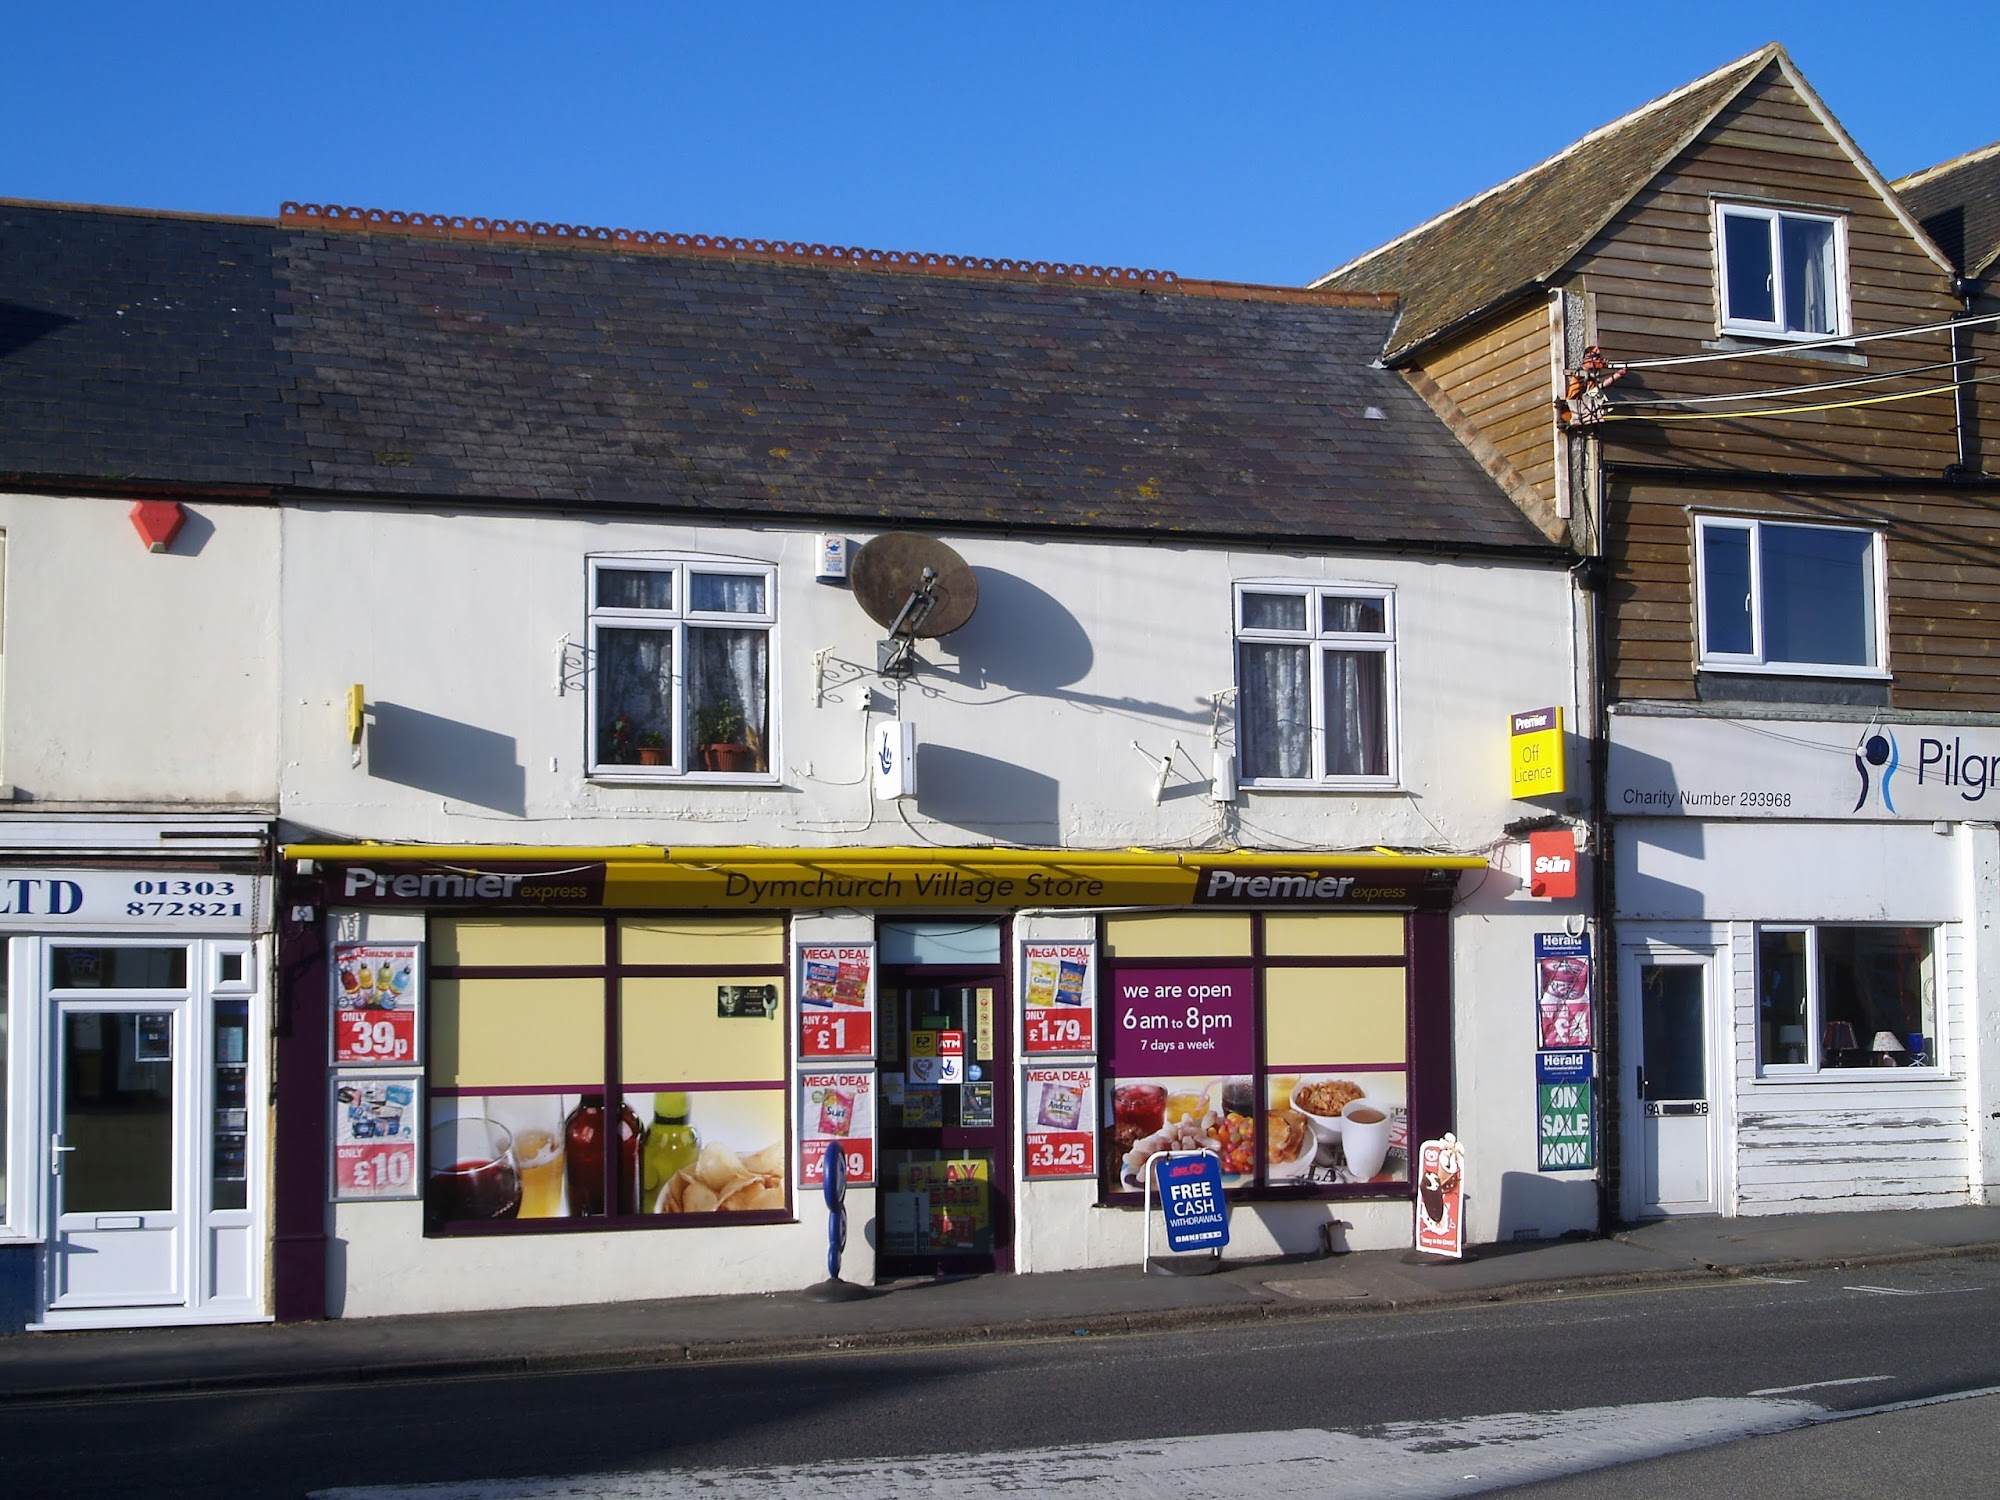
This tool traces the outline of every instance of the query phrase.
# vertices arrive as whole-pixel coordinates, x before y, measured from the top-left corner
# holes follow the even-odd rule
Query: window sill
[[[1720,353],[1761,353],[1768,350],[1787,349],[1798,359],[1863,368],[1868,367],[1868,358],[1851,347],[1822,344],[1818,347],[1796,347],[1835,337],[1845,338],[1849,335],[1796,335],[1776,333],[1769,330],[1725,329],[1717,338],[1702,341],[1703,350]]]
[[[1697,672],[1712,674],[1822,679],[1844,681],[1892,682],[1893,674],[1885,669],[1803,664],[1762,664],[1716,659],[1697,662]]]
[[[1758,1086],[1788,1086],[1827,1087],[1854,1084],[1858,1082],[1885,1084],[1901,1082],[1932,1083],[1953,1081],[1955,1076],[1949,1067],[1936,1066],[1883,1068],[1873,1067],[1811,1069],[1784,1065],[1763,1065],[1752,1082]]]
[[[1330,781],[1260,779],[1239,781],[1239,791],[1339,794],[1370,793],[1400,793],[1406,790],[1400,780]]]
[[[675,772],[636,767],[613,767],[592,770],[586,773],[586,780],[592,784],[626,787],[648,786],[663,787],[775,787],[782,783],[774,772]]]

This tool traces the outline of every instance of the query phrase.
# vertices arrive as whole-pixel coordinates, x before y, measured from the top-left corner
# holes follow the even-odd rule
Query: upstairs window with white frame
[[[591,677],[589,762],[592,772],[654,777],[765,774],[770,770],[770,664],[775,615],[775,567],[751,562],[620,555],[589,559]]]
[[[1395,785],[1397,769],[1395,734],[1395,617],[1393,592],[1366,585],[1258,583],[1236,585],[1237,733],[1241,778],[1252,784]]]
[[[1886,677],[1883,596],[1884,562],[1882,536],[1868,530],[1735,517],[1696,517],[1699,665],[1710,670],[1858,677]]]
[[[1716,234],[1723,331],[1765,337],[1805,339],[1845,337],[1848,333],[1846,227],[1844,218],[1741,204],[1716,204]]]

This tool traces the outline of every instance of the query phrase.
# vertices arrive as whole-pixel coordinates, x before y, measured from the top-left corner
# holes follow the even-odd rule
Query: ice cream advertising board
[[[800,1056],[803,1061],[872,1057],[874,1050],[874,947],[873,943],[805,946],[799,947]]]
[[[332,1082],[333,1160],[334,1200],[341,1201],[418,1198],[422,1181],[417,1169],[418,1098],[422,1079],[418,1074],[369,1073],[336,1075]]]
[[[798,1183],[801,1188],[818,1189],[823,1185],[828,1145],[836,1145],[844,1155],[847,1181],[852,1187],[875,1186],[876,1075],[871,1071],[839,1072],[814,1070],[800,1073],[801,1146]]]
[[[1441,1138],[1424,1141],[1419,1150],[1415,1246],[1418,1252],[1462,1259],[1464,1238],[1463,1203],[1464,1150],[1453,1134],[1447,1134]]]
[[[1097,1074],[1094,1064],[1058,1065],[1030,1065],[1024,1069],[1025,1175],[1031,1179],[1094,1178],[1097,1170],[1094,1112],[1097,1095]]]
[[[422,944],[336,943],[331,967],[334,1020],[331,1062],[337,1066],[408,1066],[420,1062]]]
[[[1095,1050],[1095,991],[1096,945],[1092,942],[1023,944],[1021,968],[1023,989],[1023,1051],[1030,1055],[1089,1053]]]

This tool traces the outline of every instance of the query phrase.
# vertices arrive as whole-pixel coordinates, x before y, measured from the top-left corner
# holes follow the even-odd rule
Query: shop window
[[[1716,221],[1721,293],[1721,324],[1723,331],[1768,337],[1808,339],[1844,336],[1847,332],[1847,281],[1845,220],[1835,216],[1784,211],[1741,204],[1717,204]]]
[[[775,615],[775,568],[748,562],[620,556],[589,559],[590,763],[592,772],[653,778],[740,776],[769,773],[771,733],[770,666]]]
[[[1147,1158],[1161,1150],[1208,1149],[1220,1155],[1226,1188],[1355,1194],[1406,1191],[1409,1183],[1410,1013],[1405,918],[1399,913],[1273,915],[1114,917],[1103,926],[1107,975],[1104,1067],[1112,1124],[1103,1149],[1107,1194],[1140,1193]]]
[[[1933,929],[1923,927],[1817,926],[1761,928],[1758,935],[1758,1061],[1766,1075],[1938,1066],[1936,958]]]
[[[435,918],[430,922],[431,992],[426,1220],[432,1232],[530,1232],[591,1224],[678,1225],[715,1222],[711,1215],[789,1217],[783,923],[773,918],[654,917],[518,919]]]
[[[1701,516],[1696,522],[1701,666],[1733,672],[1763,671],[1838,676],[1880,676],[1883,668],[1882,541],[1878,534],[1865,530],[1752,519]]]
[[[1236,587],[1237,731],[1241,778],[1256,785],[1392,786],[1396,778],[1394,620],[1393,593],[1371,587],[1247,582]]]

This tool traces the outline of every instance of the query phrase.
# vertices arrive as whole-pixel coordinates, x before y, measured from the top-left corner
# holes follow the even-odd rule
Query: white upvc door
[[[1719,1213],[1717,1080],[1713,1044],[1720,956],[1717,950],[1638,941],[1624,946],[1620,991],[1622,1073],[1620,1091],[1623,1148],[1621,1214],[1627,1220]]]
[[[187,1171],[191,1042],[187,999],[150,996],[145,998],[56,1000],[51,1018],[50,1217],[47,1304],[50,1310],[183,1306],[189,1295],[190,1175]]]

